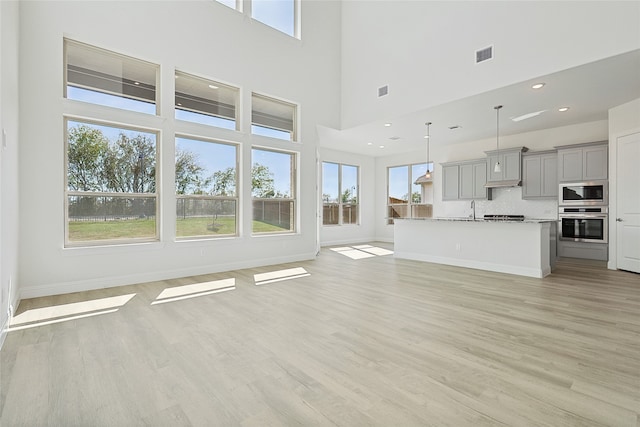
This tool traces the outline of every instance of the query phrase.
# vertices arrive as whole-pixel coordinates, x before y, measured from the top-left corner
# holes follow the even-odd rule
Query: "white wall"
[[[431,159],[435,164],[435,172],[433,176],[434,198],[433,217],[467,217],[471,212],[469,201],[442,201],[442,170],[441,163],[486,158],[485,151],[495,150],[496,144],[495,139],[485,139],[458,144],[442,145],[431,143]],[[501,137],[500,142],[501,149],[524,146],[531,151],[541,151],[551,149],[557,146],[608,140],[608,129],[607,120],[599,121],[561,127]],[[476,216],[481,216],[487,213],[507,214],[524,214],[531,217],[544,218],[557,218],[557,202],[550,200],[521,200],[521,188],[495,189],[494,199],[490,201],[477,201],[476,206]],[[376,158],[376,239],[383,241],[393,241],[393,225],[386,225],[386,179],[387,167],[418,162],[426,157],[421,152]]]
[[[342,103],[342,129],[377,120],[387,120],[420,110],[601,59],[640,48],[640,2],[611,1],[386,1],[344,1],[343,12],[342,68],[344,89]],[[490,46],[494,47],[494,59],[475,65],[475,51]],[[389,95],[377,98],[377,88],[389,85]]]
[[[0,269],[0,347],[3,342],[10,314],[10,307],[16,307],[18,297],[16,284],[18,280],[18,192],[18,34],[19,28],[18,13],[19,7],[18,2],[10,1],[1,1],[0,6],[0,137],[2,141],[0,145]]]
[[[365,156],[321,148],[320,151],[320,161],[332,162],[358,166],[360,175],[360,197],[359,201],[360,215],[360,222],[358,225],[322,226],[320,230],[320,239],[321,245],[329,245],[364,242],[369,242],[375,239],[375,219],[373,213],[375,209],[375,161],[373,157]],[[319,181],[320,187],[323,181]]]
[[[316,254],[317,240],[316,154],[317,140],[316,124],[335,127],[339,124],[340,71],[340,32],[326,22],[340,22],[340,4],[336,2],[305,2],[302,12],[302,40],[291,38],[214,1],[84,2],[71,1],[49,2],[22,2],[20,12],[20,147],[20,264],[21,296],[27,297],[118,285],[311,258]],[[142,120],[161,131],[161,167],[159,185],[161,189],[161,243],[78,249],[64,249],[64,175],[63,110],[84,113],[77,103],[63,99],[63,36],[152,62],[160,65],[160,105],[163,115]],[[294,150],[299,153],[299,234],[284,236],[250,237],[251,203],[241,202],[243,235],[236,239],[189,242],[174,242],[175,198],[173,191],[174,122],[172,93],[174,68],[237,85],[241,88],[241,133],[210,129],[207,135],[241,143],[241,200],[250,200],[250,180],[251,144]],[[300,144],[250,136],[250,93],[259,92],[300,103]]]
[[[617,139],[624,136],[635,133],[640,132],[640,98],[616,107],[609,110],[609,190],[610,194],[609,213],[609,254],[608,269],[617,269],[617,235],[616,230],[617,224],[616,220],[617,214],[616,204],[617,196],[617,186],[618,180],[624,178],[617,175]]]

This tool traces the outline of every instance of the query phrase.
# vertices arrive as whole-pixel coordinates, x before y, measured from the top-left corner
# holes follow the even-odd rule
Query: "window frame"
[[[69,114],[63,114],[64,144],[64,248],[75,248],[122,245],[145,243],[155,243],[161,241],[161,199],[159,190],[161,178],[161,143],[162,133],[161,129],[102,120],[76,116]],[[95,191],[85,191],[69,190],[69,121],[90,125],[111,127],[119,129],[155,134],[155,192],[150,193],[99,192]],[[155,198],[155,235],[151,237],[144,237],[138,238],[134,237],[110,239],[71,241],[69,237],[69,198],[74,196],[81,197],[128,197],[132,198],[141,197]]]
[[[322,227],[351,226],[359,226],[361,218],[360,199],[360,167],[357,165],[328,161],[322,161],[322,185],[324,185],[324,164],[327,163],[333,164],[338,166],[338,203],[325,203],[323,199],[322,203],[323,208],[322,223]],[[343,210],[345,205],[354,205],[354,203],[343,203],[342,198],[343,188],[342,184],[343,180],[343,168],[344,166],[356,168],[356,194],[355,194],[357,210],[355,223],[344,223],[344,214]],[[324,219],[324,208],[328,205],[338,205],[338,224],[325,224]],[[322,188],[321,194],[324,194],[324,188]]]
[[[250,120],[251,128],[250,134],[254,136],[272,138],[283,141],[295,142],[299,142],[298,130],[299,104],[276,97],[258,92],[252,91],[251,96]],[[266,126],[262,124],[259,124],[254,121],[254,97],[261,99],[267,102],[272,102],[280,105],[284,107],[292,107],[291,130],[280,128],[273,126]],[[265,129],[275,130],[283,133],[289,131],[290,135],[290,139],[280,138],[273,136],[266,136],[253,131],[254,126]],[[277,119],[276,115],[272,116]]]
[[[129,113],[143,114],[157,117],[161,115],[159,88],[160,82],[160,66],[158,64],[103,48],[93,45],[78,41],[74,39],[63,37],[63,98],[71,100],[75,102],[82,102]],[[69,81],[68,75],[69,67],[68,55],[69,45],[73,45],[79,48],[120,59],[124,61],[128,61],[133,64],[135,63],[154,68],[154,76],[155,84],[153,85],[154,99],[153,103],[154,111],[152,114],[134,109],[117,107],[105,104],[76,99],[68,97]],[[84,87],[72,84],[71,87],[77,88],[94,92],[100,94],[131,101],[131,100],[142,103],[147,102],[142,99],[138,99],[134,96],[124,96],[124,94],[115,92],[95,90],[88,86]],[[120,78],[123,82],[126,80],[134,85],[139,84],[137,81],[120,76],[111,76]],[[90,70],[96,73],[104,74],[99,71],[95,70]],[[148,86],[148,84],[142,83],[141,87]]]
[[[414,180],[413,175],[413,166],[425,166],[428,171],[433,171],[433,162],[419,162],[417,163],[412,163],[389,166],[387,166],[386,181],[387,186],[386,193],[386,212],[385,217],[387,225],[394,225],[394,218],[423,218],[423,216],[417,215],[415,213],[420,206],[429,206],[429,203],[416,203],[412,200]],[[396,168],[402,168],[407,167],[407,191],[408,199],[407,203],[390,203],[390,196],[389,192],[390,188],[390,170]],[[395,212],[394,207],[406,207],[407,216],[392,215],[391,212]]]
[[[291,197],[286,198],[282,197],[275,197],[271,198],[257,197],[253,197],[253,189],[251,185],[251,237],[266,236],[272,236],[297,234],[299,229],[298,220],[299,216],[298,209],[298,178],[299,180],[298,171],[299,153],[295,151],[284,150],[275,148],[256,145],[251,145],[251,162],[250,178],[253,182],[253,170],[254,160],[253,151],[256,150],[285,154],[291,156],[290,164],[291,166],[290,174],[291,186]],[[276,200],[292,203],[289,213],[293,216],[289,222],[292,229],[280,231],[255,232],[253,225],[255,212],[254,205],[255,201],[273,201]]]
[[[240,224],[241,220],[240,209],[240,178],[241,174],[240,165],[240,157],[241,145],[238,143],[200,136],[196,136],[182,133],[175,133],[174,138],[174,148],[178,138],[186,139],[229,146],[235,148],[235,196],[194,195],[179,195],[174,187],[174,194],[176,199],[176,220],[174,224],[175,234],[175,238],[176,242],[194,240],[216,240],[221,239],[236,238],[240,236]],[[179,199],[210,200],[217,200],[224,201],[233,200],[235,203],[235,234],[208,235],[178,236],[177,223],[178,218],[177,211],[177,204]],[[175,167],[174,169],[174,186],[175,188]]]

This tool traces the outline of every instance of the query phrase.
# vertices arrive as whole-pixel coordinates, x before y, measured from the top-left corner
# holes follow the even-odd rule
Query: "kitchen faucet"
[[[472,200],[470,206],[472,210],[472,214],[471,216],[474,221],[476,219],[475,204],[475,200]]]

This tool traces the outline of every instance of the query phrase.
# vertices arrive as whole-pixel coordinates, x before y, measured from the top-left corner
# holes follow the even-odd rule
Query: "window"
[[[323,225],[331,225],[358,224],[359,213],[358,204],[359,200],[358,167],[327,162],[323,162],[322,186],[323,210]]]
[[[239,89],[224,84],[176,71],[175,76],[175,119],[183,120],[229,129],[237,130],[237,104]]]
[[[291,232],[295,231],[295,207],[296,158],[296,154],[255,148],[252,151],[252,172],[253,225],[252,230],[254,234]]]
[[[258,135],[293,141],[297,141],[296,130],[296,105],[253,93],[252,96],[252,133]]]
[[[156,179],[157,165],[156,133],[139,129],[117,127],[67,119],[66,124],[67,135],[66,188],[66,245],[118,242],[123,240],[142,241],[158,240]]]
[[[236,0],[215,0],[218,1],[220,3],[225,5],[233,9],[237,9],[237,7]]]
[[[175,184],[176,188],[176,237],[181,238],[231,236],[237,235],[237,146],[210,141],[177,137],[176,142]]]
[[[421,185],[414,183],[418,178],[426,173],[427,169],[432,170],[434,165],[423,163],[419,164],[397,166],[388,168],[388,177],[387,181],[388,187],[388,224],[393,224],[393,218],[407,218],[430,217],[432,209],[431,205],[426,203],[425,194]]]
[[[152,114],[157,114],[157,94],[156,90],[158,69],[157,65],[73,41],[64,39],[65,57],[65,97],[71,99],[123,109]]]
[[[251,14],[253,18],[292,37],[296,36],[295,32],[296,12],[297,2],[294,0],[252,0],[251,5]]]

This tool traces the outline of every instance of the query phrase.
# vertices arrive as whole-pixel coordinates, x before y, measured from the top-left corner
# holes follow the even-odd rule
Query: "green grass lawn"
[[[86,221],[69,221],[69,241],[73,242],[99,240],[104,240],[134,238],[151,238],[155,236],[156,223],[154,219],[136,219],[132,220],[123,220],[90,222]],[[186,219],[178,218],[176,224],[176,237],[234,235],[236,231],[235,217],[219,217],[214,221],[212,217],[195,217]],[[253,221],[253,233],[277,232],[289,231],[286,228],[260,221]]]

